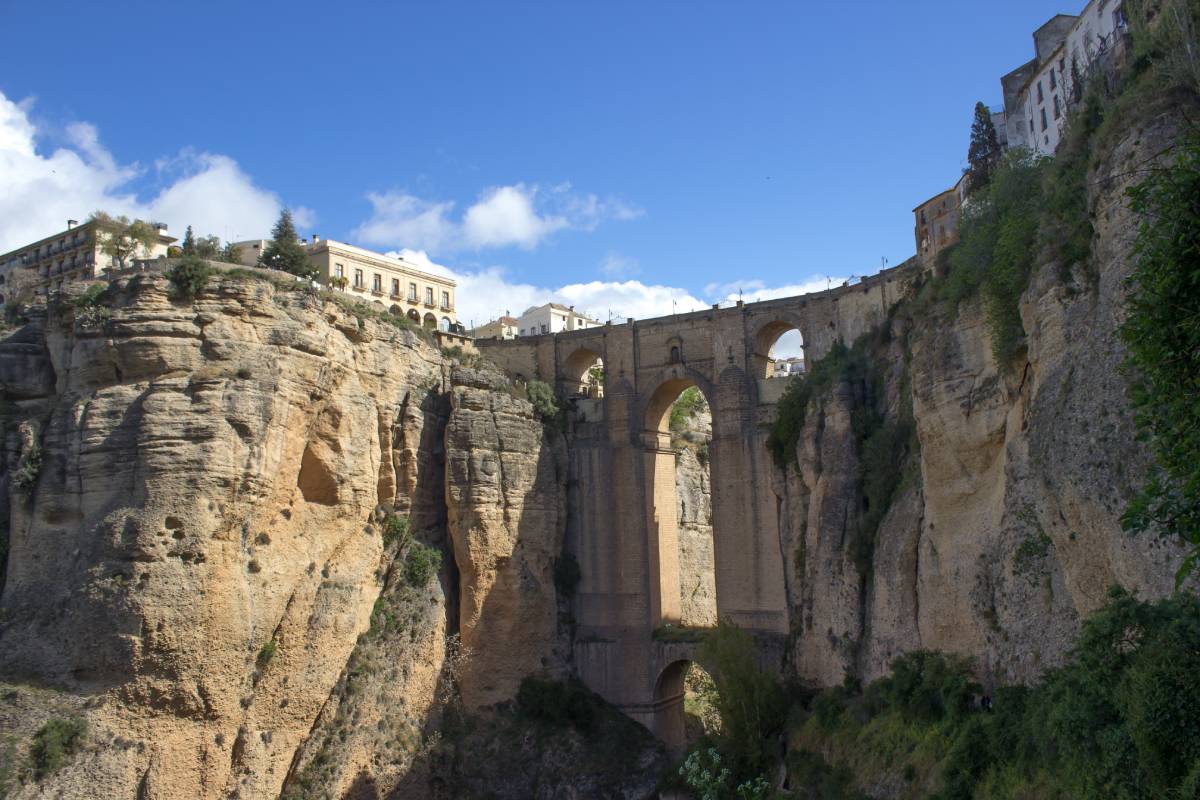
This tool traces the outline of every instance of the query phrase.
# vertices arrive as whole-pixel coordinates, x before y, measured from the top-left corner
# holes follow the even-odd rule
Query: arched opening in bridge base
[[[717,690],[713,678],[699,665],[689,660],[681,660],[668,665],[657,678],[654,695],[654,733],[674,757],[680,757],[704,735],[717,733],[720,729],[720,719],[717,710]]]
[[[710,468],[712,433],[711,409],[703,393],[695,383],[685,378],[666,380],[653,395],[646,416],[647,475],[651,485],[647,494],[651,585],[651,610],[655,626],[670,625],[708,627],[717,624],[717,606],[714,562],[715,556]]]

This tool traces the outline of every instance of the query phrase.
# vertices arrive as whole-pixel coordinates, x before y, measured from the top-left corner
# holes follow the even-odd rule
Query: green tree
[[[299,242],[299,238],[289,209],[284,208],[272,231],[272,239],[260,256],[260,262],[263,266],[284,271],[307,278],[315,278],[319,272],[309,259],[304,248]]]
[[[766,773],[778,755],[776,745],[785,721],[786,705],[782,688],[775,676],[761,669],[758,660],[758,648],[751,634],[726,621],[722,621],[706,635],[700,647],[700,663],[712,666],[711,673],[718,690],[716,706],[721,719],[721,734],[718,740],[719,747],[729,758],[728,765],[736,781],[740,782]]]
[[[195,243],[195,254],[203,259],[213,261],[220,260],[222,253],[222,246],[219,237],[212,235],[197,239]]]
[[[982,102],[977,102],[975,107],[968,153],[967,188],[968,193],[972,193],[986,186],[1001,157],[1001,150],[989,110]]]
[[[1122,522],[1131,531],[1155,530],[1165,536],[1177,536],[1192,549],[1176,577],[1180,584],[1194,569],[1200,556],[1200,200],[1200,141],[1181,147],[1173,165],[1155,171],[1144,181],[1130,190],[1131,208],[1143,218],[1134,245],[1135,267],[1129,278],[1128,315],[1120,331],[1129,350],[1126,365],[1132,380],[1132,401],[1137,426],[1148,441],[1157,463],[1143,492],[1129,505]]]
[[[190,224],[186,229],[185,235],[181,247],[182,255],[192,255],[196,254],[196,243],[192,227]]]
[[[92,214],[91,218],[102,253],[116,259],[118,269],[124,269],[129,258],[136,257],[139,249],[146,255],[158,241],[158,230],[154,225],[139,219],[130,220],[127,216],[112,216],[102,211],[98,211]]]
[[[225,263],[238,264],[242,264],[238,249],[235,247],[233,242],[227,242],[222,249],[220,256],[217,260]]]

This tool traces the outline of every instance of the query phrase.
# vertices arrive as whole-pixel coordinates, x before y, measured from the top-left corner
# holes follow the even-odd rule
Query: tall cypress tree
[[[192,227],[189,225],[186,230],[181,248],[183,255],[193,255],[196,251],[196,245]]]
[[[989,110],[982,102],[977,102],[975,107],[968,153],[967,186],[968,195],[986,186],[1001,157],[1001,150]]]
[[[285,207],[272,231],[272,240],[264,250],[260,257],[260,264],[265,267],[282,270],[300,276],[310,278],[316,277],[318,271],[309,259],[304,248],[299,242],[290,210]]]

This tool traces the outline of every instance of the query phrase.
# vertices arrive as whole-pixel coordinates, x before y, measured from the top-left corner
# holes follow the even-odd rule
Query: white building
[[[1079,16],[1058,14],[1034,32],[1035,58],[1002,78],[1008,143],[1010,147],[1024,146],[1046,155],[1054,155],[1061,139],[1068,110],[1080,98],[1073,85],[1073,75],[1086,78],[1098,64],[1111,57],[1116,51],[1121,37],[1127,28],[1121,0],[1090,0]]]
[[[518,336],[527,336],[547,334],[598,327],[601,323],[578,312],[574,308],[554,303],[548,303],[541,306],[528,308],[518,319],[517,324]]]
[[[777,378],[783,378],[804,373],[804,361],[802,357],[791,357],[783,359],[777,359],[773,361],[772,368],[772,377]]]

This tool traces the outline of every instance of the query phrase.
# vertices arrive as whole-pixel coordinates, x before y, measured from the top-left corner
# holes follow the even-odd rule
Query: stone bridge
[[[680,620],[681,598],[676,521],[675,458],[667,428],[670,407],[684,388],[698,386],[713,412],[709,454],[717,615],[779,645],[764,649],[779,667],[790,626],[787,597],[790,575],[782,555],[779,518],[781,504],[774,489],[780,477],[765,443],[785,380],[769,379],[771,347],[782,334],[796,328],[802,336],[806,362],[822,357],[838,340],[849,343],[885,319],[890,307],[903,296],[913,270],[908,262],[854,284],[812,294],[613,325],[506,341],[478,340],[479,350],[514,376],[551,382],[562,397],[578,396],[588,381],[588,371],[599,359],[604,369],[602,398],[575,401],[568,492],[567,548],[579,562],[582,576],[573,602],[577,631],[574,655],[580,677],[597,692],[676,747],[682,734],[682,665],[694,657],[694,646],[656,642],[654,630]]]

